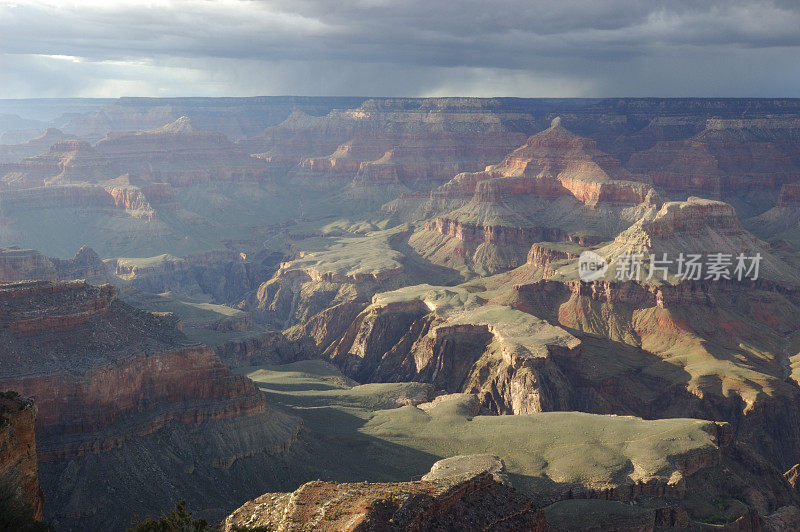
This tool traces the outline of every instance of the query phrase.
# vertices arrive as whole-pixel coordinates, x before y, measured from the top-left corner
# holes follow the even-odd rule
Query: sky
[[[519,0],[83,0],[0,0],[0,98],[61,97],[308,95],[431,96],[604,97],[609,96],[800,97],[800,0],[751,1]]]

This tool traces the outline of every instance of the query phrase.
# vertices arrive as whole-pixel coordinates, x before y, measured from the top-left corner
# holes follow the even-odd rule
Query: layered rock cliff
[[[435,263],[462,262],[463,267],[482,274],[505,270],[521,265],[531,245],[537,241],[576,242],[582,245],[592,245],[611,238],[645,212],[658,207],[659,201],[650,185],[638,181],[613,158],[599,150],[594,141],[569,133],[556,118],[550,128],[529,138],[525,144],[510,154],[500,163],[477,173],[459,175],[432,192],[430,198],[405,215],[412,217],[435,217],[411,239],[411,245]],[[389,212],[403,212],[403,199],[385,207]]]
[[[535,508],[533,502],[523,495],[495,481],[489,473],[466,475],[435,480],[400,483],[371,483],[343,484],[319,481],[304,484],[292,493],[268,493],[247,503],[226,518],[222,529],[226,531],[245,529],[281,529],[299,526],[303,529],[336,530],[388,529],[424,530],[457,528],[461,530],[483,530],[487,529],[545,531],[547,527],[544,512]]]
[[[173,320],[138,310],[116,299],[114,288],[108,285],[96,287],[81,281],[69,282],[32,281],[0,285],[0,341],[3,363],[0,375],[0,388],[17,390],[35,397],[40,411],[36,423],[39,462],[47,465],[42,487],[52,503],[47,510],[49,517],[62,526],[95,515],[81,526],[93,528],[128,518],[135,508],[121,509],[101,504],[105,491],[77,499],[64,496],[62,475],[69,474],[71,484],[86,482],[91,469],[117,467],[112,464],[135,452],[153,453],[157,447],[177,453],[150,465],[146,472],[129,473],[142,481],[150,474],[153,482],[164,470],[192,466],[197,457],[181,462],[191,451],[179,449],[203,440],[204,459],[219,469],[219,473],[206,472],[223,485],[234,482],[235,475],[225,472],[237,459],[262,460],[262,452],[280,453],[288,449],[299,427],[298,420],[267,409],[264,397],[249,379],[234,375],[224,367],[214,350],[188,342]],[[166,432],[185,431],[180,441],[171,444],[157,443]],[[136,505],[139,511],[160,508],[169,502],[148,500]],[[121,490],[127,475],[118,473],[106,479]],[[75,464],[81,464],[78,474],[64,473]],[[258,428],[261,423],[268,424],[275,423],[270,430]],[[193,483],[188,477],[178,481],[188,487]]]
[[[62,259],[45,256],[34,250],[27,250],[16,247],[0,248],[0,283],[5,283],[26,280],[62,280],[85,279],[95,282],[107,282],[110,278],[110,272],[106,265],[91,248],[84,246],[70,259]]]
[[[702,130],[689,139],[659,141],[651,148],[631,155],[627,165],[631,170],[647,175],[655,185],[672,194],[697,194],[718,199],[725,196],[756,191],[779,190],[782,184],[797,181],[800,176],[800,167],[796,157],[797,145],[796,134],[798,121],[747,120],[709,119]]]
[[[37,414],[36,407],[31,399],[22,397],[12,391],[1,391],[0,396],[0,480],[5,484],[3,489],[16,489],[20,500],[30,509],[32,518],[38,521],[42,520],[42,513],[44,498],[39,483],[35,429]]]

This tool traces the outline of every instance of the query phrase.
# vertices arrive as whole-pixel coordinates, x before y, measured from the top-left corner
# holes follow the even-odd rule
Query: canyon
[[[621,530],[697,529],[714,524],[733,530],[791,530],[800,523],[795,477],[800,458],[800,321],[800,103],[791,99],[272,98],[126,98],[98,103],[21,142],[0,147],[0,391],[13,390],[4,400],[0,467],[20,469],[19,490],[35,515],[61,530],[125,528],[134,514],[161,514],[182,499],[199,515],[230,529],[292,526],[299,522],[334,530],[401,523],[410,528],[448,527],[467,520],[474,528],[587,529],[594,523]],[[655,276],[649,256],[759,256],[757,278],[686,278],[674,263]],[[604,275],[582,282],[579,273],[582,254],[590,251],[607,265]],[[619,278],[620,265],[631,255],[646,257],[639,278]]]

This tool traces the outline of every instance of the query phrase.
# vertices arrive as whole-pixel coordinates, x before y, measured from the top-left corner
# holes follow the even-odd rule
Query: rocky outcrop
[[[37,409],[31,399],[22,397],[12,391],[0,391],[0,481],[13,483],[18,490],[20,500],[31,509],[33,519],[38,521],[42,520],[43,494],[39,484],[35,430],[37,415]]]
[[[580,247],[576,246],[569,246],[558,244],[551,244],[546,242],[538,243],[532,245],[526,259],[526,264],[531,265],[543,271],[543,276],[548,277],[556,274],[556,270],[551,267],[552,263],[572,260],[579,257]]]
[[[282,263],[272,278],[259,286],[251,303],[256,316],[267,323],[283,329],[306,321],[316,314],[339,304],[353,302],[364,304],[378,291],[397,288],[408,283],[409,276],[406,271],[404,255],[393,248],[393,244],[409,235],[406,227],[400,226],[391,230],[375,232],[365,236],[354,236],[337,239],[335,244],[325,250],[309,252],[299,252],[296,259]]]
[[[184,347],[175,343],[179,333],[169,331],[169,324],[117,301],[112,286],[94,287],[83,282],[61,283],[40,281],[2,285],[0,289],[0,303],[3,309],[0,325],[6,368],[0,379],[2,386],[36,397],[40,414],[37,421],[40,460],[57,460],[120,446],[127,438],[152,432],[167,422],[196,423],[206,420],[251,415],[265,411],[264,401],[251,381],[230,374],[212,351],[204,347]],[[60,353],[60,364],[54,365],[47,361],[56,352]],[[144,328],[145,337],[137,338],[137,325]],[[83,338],[83,334],[93,334],[92,338]]]
[[[292,493],[269,493],[247,503],[226,518],[222,528],[225,532],[246,528],[282,529],[301,525],[303,529],[338,530],[386,529],[425,530],[457,528],[461,530],[520,530],[543,531],[547,529],[544,513],[536,509],[532,501],[509,487],[495,481],[489,472],[472,476],[464,475],[418,482],[339,484],[331,482],[316,481],[305,484]]]
[[[425,229],[429,231],[435,231],[447,236],[456,238],[466,243],[477,244],[487,243],[502,246],[525,246],[532,242],[538,241],[569,242],[573,240],[581,240],[580,236],[573,236],[558,228],[515,227],[501,226],[480,226],[440,217],[426,223]]]
[[[515,287],[516,295],[509,298],[513,307],[543,316],[569,330],[582,340],[582,356],[569,363],[558,364],[580,399],[578,408],[599,412],[627,412],[648,418],[683,414],[689,411],[706,418],[735,422],[739,436],[783,468],[795,463],[792,441],[800,439],[799,422],[791,407],[800,393],[794,380],[788,378],[785,355],[779,346],[784,334],[797,330],[797,322],[791,317],[798,302],[797,289],[770,281],[741,282],[733,280],[656,286],[643,283],[595,281],[591,283],[543,281]],[[618,353],[639,369],[616,369],[606,373],[597,370],[617,358],[607,359],[608,353]],[[736,359],[720,358],[720,353],[728,353]],[[673,353],[681,353],[684,358],[673,360]],[[747,301],[740,297],[744,290],[748,295]]]
[[[225,471],[238,461],[287,451],[299,428],[299,420],[268,410],[264,397],[248,378],[233,375],[210,348],[190,343],[178,329],[174,319],[141,311],[117,300],[112,286],[95,287],[82,282],[35,281],[0,285],[0,346],[1,356],[0,389],[13,389],[35,397],[39,410],[36,426],[39,462],[48,464],[43,489],[52,503],[47,512],[57,521],[77,519],[72,512],[84,505],[93,506],[103,494],[91,495],[77,501],[60,494],[65,469],[80,462],[80,472],[110,466],[130,453],[143,452],[145,457],[166,452],[166,458],[131,476],[153,475],[153,482],[163,469],[193,467],[192,462],[181,464],[182,456],[191,456],[193,446],[200,442],[205,459]],[[106,480],[124,490],[126,475],[120,470]],[[105,527],[116,519],[130,519],[131,509],[95,523]],[[183,432],[179,440],[157,443],[166,431]],[[228,474],[209,474],[221,483],[234,482]],[[82,483],[82,473],[70,474],[71,483]],[[167,501],[149,501],[161,509]],[[257,428],[275,423],[269,431]],[[180,481],[189,487],[191,478]],[[96,510],[79,517],[91,517]]]
[[[483,408],[494,413],[525,413],[569,409],[573,398],[568,383],[554,361],[554,357],[570,358],[578,354],[580,342],[565,331],[529,315],[505,307],[477,305],[465,292],[420,285],[376,296],[371,305],[355,319],[339,340],[330,345],[325,353],[345,374],[361,382],[414,381],[427,382],[448,393],[463,392],[476,394]]]
[[[503,197],[523,194],[551,198],[568,195],[575,197],[579,202],[592,205],[599,202],[620,203],[642,203],[651,189],[645,184],[640,183],[612,157],[600,151],[594,141],[573,134],[562,127],[560,119],[556,118],[549,129],[528,138],[527,142],[508,155],[498,164],[489,167],[483,172],[458,176],[432,193],[433,196],[455,197],[475,195],[476,200],[497,201]]]
[[[97,282],[107,282],[110,278],[110,273],[106,265],[91,248],[83,246],[72,259],[63,259],[45,256],[34,250],[27,250],[16,247],[0,248],[0,283],[15,282],[25,280],[64,280],[85,279]]]
[[[652,222],[643,224],[642,230],[653,238],[663,238],[668,239],[677,236],[690,236],[698,233],[705,228],[709,228],[721,235],[733,236],[745,233],[740,225],[734,209],[726,203],[691,197],[685,202],[668,202],[663,205]]]
[[[554,119],[550,128],[530,137],[525,144],[510,154],[501,162],[481,172],[460,174],[431,193],[427,201],[419,202],[414,210],[406,212],[410,198],[402,198],[387,206],[386,210],[402,213],[410,219],[421,217],[432,218],[422,231],[415,234],[411,245],[435,264],[464,263],[464,268],[479,274],[491,274],[521,265],[532,244],[539,241],[576,242],[582,245],[592,245],[609,239],[628,226],[642,213],[656,208],[660,201],[649,184],[640,182],[614,159],[598,149],[594,141],[573,134],[562,127],[559,119]]]
[[[93,287],[82,281],[61,284],[44,281],[30,281],[19,283],[13,283],[0,286],[0,305],[3,311],[0,320],[0,327],[17,336],[25,336],[54,331],[68,330],[85,323],[91,318],[105,314],[109,309],[115,296],[115,289],[109,285]]]

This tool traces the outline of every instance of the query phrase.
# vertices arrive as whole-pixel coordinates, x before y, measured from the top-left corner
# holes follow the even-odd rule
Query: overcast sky
[[[617,96],[800,96],[800,0],[751,1],[498,0],[89,0],[0,0],[0,98],[53,97],[181,96],[314,95],[423,96],[456,95],[540,97]]]

